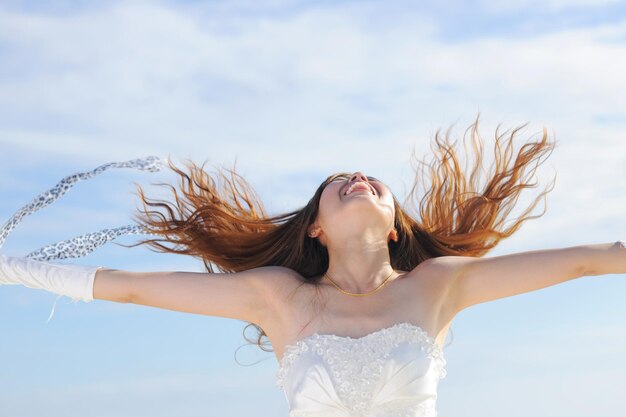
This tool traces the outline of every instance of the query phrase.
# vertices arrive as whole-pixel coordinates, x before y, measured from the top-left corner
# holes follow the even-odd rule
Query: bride
[[[227,186],[221,190],[203,168],[191,163],[186,172],[168,162],[169,167],[180,176],[180,188],[171,187],[175,202],[151,201],[140,188],[143,210],[136,217],[141,226],[107,230],[75,238],[20,257],[0,255],[0,284],[17,284],[45,290],[87,302],[97,299],[242,320],[258,329],[257,345],[262,349],[261,338],[268,337],[279,364],[276,385],[284,390],[291,416],[346,417],[435,417],[438,382],[446,375],[443,343],[456,314],[470,306],[541,289],[587,275],[626,273],[625,241],[522,252],[496,257],[482,256],[518,229],[546,191],[509,227],[502,226],[522,190],[535,185],[524,181],[525,170],[554,148],[544,129],[540,141],[526,143],[511,161],[513,140],[520,127],[512,131],[503,152],[500,135],[496,135],[495,169],[482,189],[477,184],[482,148],[475,120],[472,132],[474,149],[480,154],[468,179],[460,169],[457,155],[447,136],[435,135],[437,162],[430,165],[430,188],[419,200],[417,214],[409,214],[410,198],[415,198],[416,183],[402,206],[385,182],[362,171],[336,173],[323,180],[305,207],[270,218],[244,179],[231,170],[231,178],[221,175]],[[207,273],[176,271],[140,272],[58,263],[51,260],[83,256],[119,234],[144,232],[159,236],[131,245],[147,244],[160,251],[190,255],[203,260]],[[0,247],[12,228],[25,216],[56,200],[76,181],[112,167],[132,167],[151,170],[144,159],[100,167],[92,173],[69,176],[53,190],[21,210],[5,224],[0,235]]]

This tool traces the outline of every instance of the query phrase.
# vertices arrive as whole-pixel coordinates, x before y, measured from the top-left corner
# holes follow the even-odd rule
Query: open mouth
[[[372,186],[364,182],[357,182],[353,184],[352,184],[348,190],[346,191],[344,195],[348,195],[351,194],[364,191],[372,194],[375,195],[375,193]]]

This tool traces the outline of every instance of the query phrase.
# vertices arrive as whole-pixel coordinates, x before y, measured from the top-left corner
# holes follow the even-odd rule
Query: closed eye
[[[331,181],[329,182],[334,182],[340,180],[344,180],[348,181],[349,179],[346,177],[339,176],[341,177],[337,177]],[[373,181],[380,182],[377,178],[373,177],[369,176],[371,177],[367,177],[368,179],[368,181],[373,182]]]
[[[371,187],[376,191],[373,192],[377,195],[381,194],[380,193],[379,186],[376,184],[379,183],[383,184],[382,183],[374,177],[367,177]],[[337,178],[333,180],[332,179],[331,183],[341,179],[342,178]],[[345,179],[346,184],[349,180],[350,179]]]
[[[386,185],[382,182],[376,178],[372,176],[368,176],[367,178],[371,185],[375,190],[375,194],[380,195],[380,190],[378,185],[376,184],[382,184],[382,186],[386,187]],[[340,181],[344,181],[345,183],[349,182],[351,176],[343,174],[345,175],[339,175],[326,184],[334,183]]]

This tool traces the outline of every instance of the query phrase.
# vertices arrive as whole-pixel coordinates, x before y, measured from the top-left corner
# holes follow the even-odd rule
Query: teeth
[[[357,185],[365,185],[373,195],[374,193],[371,186],[362,182],[356,182],[348,189],[345,195],[346,195],[350,194]]]

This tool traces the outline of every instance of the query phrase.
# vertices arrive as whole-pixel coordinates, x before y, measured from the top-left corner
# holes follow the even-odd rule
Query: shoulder
[[[424,277],[429,280],[434,280],[443,281],[451,279],[457,275],[462,267],[473,258],[472,257],[456,256],[442,256],[426,259],[428,260],[423,261],[411,271],[411,275],[419,275]]]
[[[419,286],[421,291],[427,291],[434,295],[442,301],[446,299],[453,288],[457,277],[459,276],[464,266],[474,258],[461,256],[442,256],[426,259],[409,272],[415,285]]]
[[[256,282],[257,292],[264,310],[262,318],[258,323],[270,337],[276,337],[294,316],[293,312],[298,310],[299,306],[306,305],[312,286],[300,273],[293,269],[281,266],[266,266],[264,267],[255,268],[257,271],[262,270],[262,274],[258,275]],[[303,292],[297,291],[302,287]]]
[[[260,273],[256,281],[256,285],[258,290],[268,303],[275,306],[301,285],[306,284],[305,278],[295,270],[288,267],[280,266],[265,266],[254,269]]]
[[[290,268],[282,266],[264,266],[255,268],[254,267],[255,275],[259,278],[255,281],[259,288],[268,292],[273,292],[286,287],[293,285],[298,282],[303,282],[304,278],[296,271]]]
[[[465,266],[477,260],[479,258],[466,256],[442,256],[429,259],[418,266],[416,269],[423,265],[423,269],[426,283],[428,288],[434,296],[438,310],[438,316],[441,323],[449,323],[459,311],[456,305],[456,297],[458,285],[458,279],[463,273]]]
[[[420,266],[425,263],[425,267],[433,274],[442,278],[451,279],[457,277],[461,272],[465,266],[477,260],[478,258],[470,256],[441,256],[439,257],[431,258],[425,261]]]

